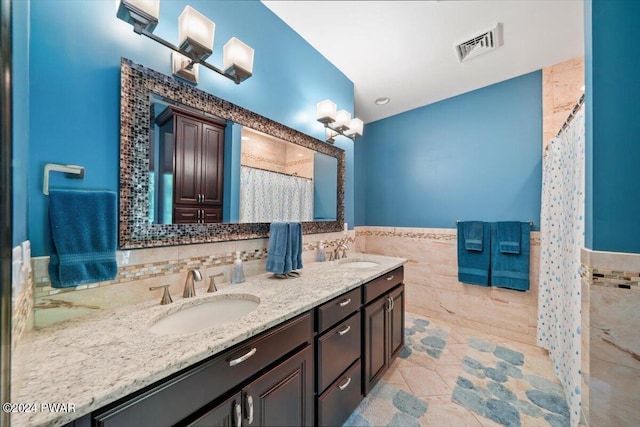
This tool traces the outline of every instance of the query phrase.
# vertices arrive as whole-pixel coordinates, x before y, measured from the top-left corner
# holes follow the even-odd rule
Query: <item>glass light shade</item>
[[[198,58],[203,60],[210,56],[213,50],[215,27],[215,23],[191,7],[187,5],[179,17],[179,46],[182,51],[189,56]]]
[[[349,128],[345,133],[346,135],[353,136],[362,136],[363,134],[363,122],[359,118],[355,118],[350,121]]]
[[[199,64],[193,64],[191,68],[187,68],[191,61],[189,58],[183,55],[176,52],[172,52],[172,70],[173,74],[191,82],[197,84],[199,79]]]
[[[332,126],[334,129],[343,131],[347,129],[351,121],[351,115],[348,111],[344,110],[340,110],[336,112],[336,117],[335,121]]]
[[[335,137],[339,135],[339,133],[332,129],[327,127],[326,129],[325,127],[325,139],[326,141],[331,143],[335,142]]]
[[[328,99],[317,103],[317,112],[316,116],[317,120],[323,123],[331,123],[335,121],[336,117],[337,109],[337,105],[333,102]]]
[[[159,20],[159,0],[116,0],[118,4],[117,15],[118,18],[135,26],[136,25],[149,32],[153,32]]]
[[[244,80],[252,75],[254,55],[254,51],[251,47],[234,37],[233,37],[223,46],[223,68],[226,73],[239,78],[241,81]]]

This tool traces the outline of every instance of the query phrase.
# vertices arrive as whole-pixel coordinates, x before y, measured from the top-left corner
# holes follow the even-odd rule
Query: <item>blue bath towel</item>
[[[302,262],[302,225],[299,223],[289,223],[289,236],[291,240],[291,256],[292,270],[300,269],[303,267]]]
[[[273,222],[270,226],[268,248],[266,270],[278,274],[284,274],[291,271],[291,241],[289,237],[289,228],[288,223],[282,222]]]
[[[482,252],[483,248],[483,237],[484,223],[479,221],[469,221],[463,222],[465,249],[471,251],[477,251]]]
[[[521,222],[509,221],[511,222],[500,222],[496,223],[498,244],[500,252],[503,253],[520,254],[521,230]]]
[[[50,190],[49,199],[49,215],[52,237],[52,248],[49,266],[49,273],[52,286],[58,288],[71,287],[87,283],[92,283],[114,279],[117,274],[116,250],[117,242],[117,200],[115,192],[99,191]]]
[[[498,230],[502,223],[497,223],[492,226],[492,249],[491,272],[491,285],[493,286],[523,291],[529,290],[530,236],[531,228],[529,222],[518,223],[520,232],[519,241],[519,253],[515,253],[505,252],[500,250],[500,241],[498,237]]]
[[[480,246],[480,250],[477,250],[478,244],[472,246],[472,250],[467,249],[465,241],[465,227],[468,222],[458,222],[457,226],[458,270],[458,280],[463,283],[480,285],[485,286],[489,285],[490,254],[491,244],[490,246],[491,228],[491,224],[480,222],[482,226],[482,237]]]

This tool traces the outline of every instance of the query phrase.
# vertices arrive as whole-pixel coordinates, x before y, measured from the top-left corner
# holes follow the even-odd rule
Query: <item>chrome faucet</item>
[[[183,294],[183,298],[189,298],[195,296],[195,292],[194,281],[202,281],[202,275],[198,269],[190,269],[187,273],[187,277],[185,282],[185,286]]]
[[[336,259],[342,258],[346,258],[346,251],[349,249],[347,245],[343,243],[342,243],[338,245],[337,246],[334,251],[334,255],[333,259],[338,260]],[[339,256],[340,251],[342,251],[342,257]]]

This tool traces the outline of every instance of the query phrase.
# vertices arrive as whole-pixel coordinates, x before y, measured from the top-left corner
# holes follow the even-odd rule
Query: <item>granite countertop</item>
[[[275,279],[271,273],[250,277],[244,284],[226,286],[212,295],[200,290],[196,297],[185,299],[175,296],[172,304],[161,306],[156,300],[61,323],[26,334],[20,342],[19,360],[14,363],[21,377],[20,388],[11,392],[16,403],[37,403],[39,410],[35,412],[12,414],[12,426],[61,425],[89,413],[178,371],[218,353],[259,333],[309,310],[316,306],[402,265],[407,260],[377,255],[351,253],[346,260],[310,264],[302,269],[300,278],[291,279]],[[185,305],[197,305],[209,299],[234,294],[251,294],[261,299],[256,309],[239,319],[191,333],[178,335],[157,335],[148,331],[149,325]],[[66,403],[74,405],[75,413],[40,411],[40,403]],[[379,264],[374,267],[357,269],[340,266],[343,261],[371,260]]]

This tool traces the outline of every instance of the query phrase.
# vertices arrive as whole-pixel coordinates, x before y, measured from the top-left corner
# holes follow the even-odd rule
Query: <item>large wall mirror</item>
[[[270,221],[302,221],[304,234],[341,231],[344,220],[344,151],[202,91],[178,79],[165,75],[123,58],[121,68],[120,248],[135,248],[267,237]]]

